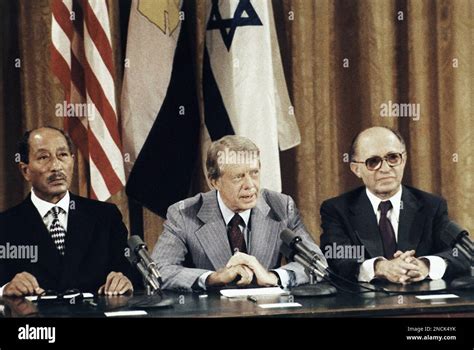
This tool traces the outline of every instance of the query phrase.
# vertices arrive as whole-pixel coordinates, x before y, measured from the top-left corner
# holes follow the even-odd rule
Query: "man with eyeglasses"
[[[364,257],[346,256],[327,256],[330,267],[337,273],[349,278],[367,282],[376,278],[403,284],[415,282],[430,278],[434,280],[459,273],[468,269],[468,263],[461,258],[452,256],[453,251],[440,240],[441,231],[448,220],[446,201],[442,198],[401,184],[407,159],[407,152],[403,138],[397,131],[384,127],[371,127],[359,133],[352,142],[350,153],[350,169],[365,185],[342,195],[325,201],[321,207],[322,230],[321,245],[324,252],[334,250],[334,246],[364,246]],[[343,251],[354,251],[349,248]]]

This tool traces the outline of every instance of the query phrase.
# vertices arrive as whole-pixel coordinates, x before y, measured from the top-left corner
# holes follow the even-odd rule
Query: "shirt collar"
[[[391,197],[387,199],[382,200],[376,196],[366,188],[366,192],[375,214],[377,214],[380,202],[389,200],[392,204],[393,209],[397,214],[400,210],[400,207],[402,191],[402,187],[400,184],[400,187],[398,191]]]
[[[45,201],[39,198],[35,193],[33,189],[31,191],[31,200],[34,205],[37,209],[42,218],[54,207],[57,206],[61,208],[65,211],[67,216],[69,209],[70,195],[68,190],[61,200],[57,203],[56,204]]]
[[[230,221],[236,213],[227,207],[223,201],[219,191],[217,191],[217,194],[218,204],[223,217],[226,225],[227,226]],[[248,209],[244,211],[239,213],[238,213],[244,221],[245,225],[248,226],[248,222],[250,217],[251,209]]]

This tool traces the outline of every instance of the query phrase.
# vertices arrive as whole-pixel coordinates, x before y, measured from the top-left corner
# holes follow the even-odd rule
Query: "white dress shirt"
[[[33,188],[31,191],[31,200],[33,204],[37,210],[43,221],[48,231],[51,224],[53,220],[53,214],[48,212],[54,207],[57,206],[61,208],[61,209],[58,215],[58,218],[61,224],[67,232],[67,226],[69,209],[70,201],[70,195],[68,190],[62,199],[56,204],[45,201],[41,199],[35,194]],[[0,297],[3,296],[3,290],[6,284],[0,288]]]
[[[56,204],[45,201],[41,199],[35,194],[32,188],[31,195],[31,200],[34,205],[42,218],[45,225],[48,230],[53,220],[53,216],[50,212],[51,209],[56,206],[60,207],[61,209],[58,215],[58,218],[61,224],[67,232],[68,217],[70,202],[70,195],[68,190],[62,199]]]
[[[251,233],[248,229],[248,225],[251,212],[251,208],[237,214],[241,216],[245,224],[245,228],[239,225],[239,227],[244,236],[247,248],[247,252],[250,252],[250,235]],[[226,206],[221,196],[219,191],[217,191],[217,197],[219,208],[223,217],[226,227],[229,223],[236,213]],[[284,269],[278,268],[280,269],[270,270],[271,271],[277,273],[280,279],[280,281],[283,287],[288,286],[290,279],[289,273]],[[205,283],[208,276],[215,271],[209,271],[202,274],[199,278],[198,283],[200,288],[206,289],[206,285]]]
[[[391,223],[394,230],[396,242],[398,242],[398,232],[400,211],[402,191],[402,187],[401,185],[396,194],[389,198],[382,200],[376,196],[366,188],[366,193],[372,206],[377,219],[377,223],[379,222],[381,214],[379,208],[380,202],[390,200],[393,207],[388,211],[387,216]],[[441,279],[445,272],[447,266],[445,261],[440,256],[425,256],[419,258],[425,258],[429,260],[430,264],[428,277],[434,280]],[[360,267],[358,279],[360,281],[369,282],[376,277],[374,267],[376,259],[386,259],[383,257],[376,257],[364,261]]]

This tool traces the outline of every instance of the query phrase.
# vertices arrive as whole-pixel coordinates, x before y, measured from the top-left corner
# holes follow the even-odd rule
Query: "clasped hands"
[[[219,286],[227,284],[234,281],[240,276],[240,280],[236,281],[238,286],[246,286],[252,283],[254,276],[258,286],[278,286],[278,278],[276,273],[270,272],[265,269],[255,257],[241,252],[236,252],[229,260],[225,267],[218,270],[209,275],[206,280],[206,286]]]
[[[374,269],[375,271],[375,277],[384,278],[393,283],[407,284],[424,280],[428,276],[430,264],[428,259],[424,258],[415,258],[415,250],[411,250],[406,252],[398,251],[394,254],[393,259],[389,260],[382,259],[376,260]]]

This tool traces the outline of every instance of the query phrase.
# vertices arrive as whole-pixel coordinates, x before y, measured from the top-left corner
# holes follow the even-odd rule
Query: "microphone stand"
[[[172,298],[164,296],[161,290],[161,279],[159,273],[153,269],[155,266],[148,265],[148,267],[143,260],[138,257],[132,250],[132,254],[126,257],[134,267],[135,266],[142,276],[144,288],[144,295],[137,295],[128,301],[128,308],[150,308],[167,307],[173,305],[174,301]]]
[[[322,272],[317,268],[310,264],[297,254],[292,259],[305,267],[305,271],[309,278],[309,283],[305,285],[298,286],[291,289],[291,293],[296,296],[306,296],[310,297],[319,296],[328,296],[333,295],[337,293],[337,289],[329,283],[321,282],[317,282],[317,276],[323,277],[323,280],[329,281],[328,280],[326,272]]]

